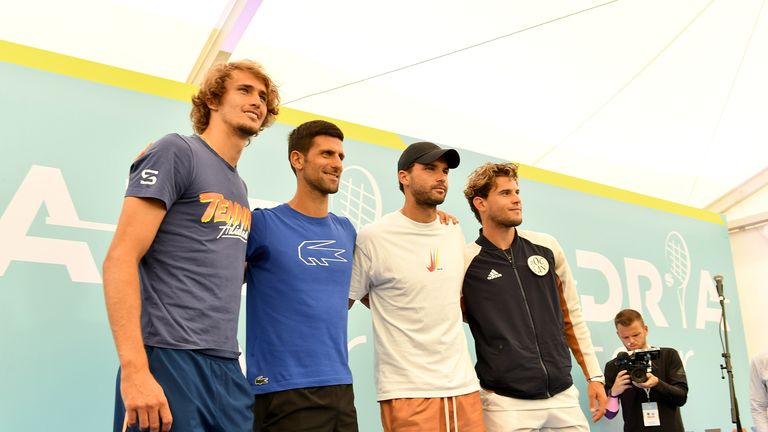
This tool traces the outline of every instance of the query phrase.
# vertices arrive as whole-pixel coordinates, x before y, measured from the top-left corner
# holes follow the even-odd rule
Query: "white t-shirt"
[[[386,215],[378,221],[363,228],[357,238],[350,289],[350,299],[358,300],[369,294],[374,333],[375,369],[377,384],[377,399],[449,397],[466,394],[480,389],[469,355],[460,307],[460,298],[464,272],[463,252],[464,236],[458,225],[442,225],[437,218],[433,223],[417,223],[397,211]]]
[[[764,351],[753,358],[751,362],[750,395],[750,406],[756,432],[768,432],[768,351]]]

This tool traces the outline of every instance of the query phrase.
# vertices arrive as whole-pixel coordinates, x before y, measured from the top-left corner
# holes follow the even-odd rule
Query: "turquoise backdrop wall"
[[[0,430],[106,431],[111,425],[117,360],[106,317],[101,284],[101,266],[117,221],[131,161],[150,142],[169,132],[191,133],[188,102],[5,61],[0,63],[2,127],[0,133],[5,162],[0,178]],[[523,228],[552,233],[563,246],[577,280],[582,304],[602,364],[611,359],[620,346],[611,319],[620,308],[631,307],[641,310],[648,322],[650,343],[679,349],[688,373],[690,392],[683,414],[686,430],[731,429],[727,381],[721,378],[720,310],[711,277],[720,272],[726,279],[729,334],[743,424],[749,427],[746,350],[726,227],[721,220],[691,212],[666,211],[664,206],[641,205],[628,193],[616,200],[564,177],[554,182],[534,180],[536,171],[523,166],[521,184],[525,212]],[[395,169],[399,146],[361,138],[369,135],[354,133],[344,143],[347,156],[342,188],[331,200],[332,211],[350,217],[359,227],[402,205]],[[256,206],[289,200],[296,185],[287,160],[286,138],[298,118],[313,118],[310,114],[289,111],[279,122],[255,139],[245,151],[238,169],[249,186],[249,195]],[[358,305],[351,310],[349,326],[350,352],[361,431],[381,431],[373,383],[372,332],[368,310]],[[474,167],[497,158],[461,150],[462,164],[450,173],[450,190],[443,208],[459,218],[468,242],[476,238],[478,226],[461,194],[465,180]],[[621,430],[621,419],[596,423],[594,430]],[[417,139],[372,130],[371,135],[395,136],[402,146]],[[578,367],[573,374],[582,395],[586,387]]]

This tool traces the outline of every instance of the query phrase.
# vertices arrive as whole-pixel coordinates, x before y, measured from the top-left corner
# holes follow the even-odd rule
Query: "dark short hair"
[[[248,60],[242,60],[226,63],[219,63],[211,67],[200,86],[198,93],[192,97],[192,108],[190,115],[193,124],[193,128],[196,133],[201,134],[208,128],[211,114],[209,103],[219,104],[226,90],[226,83],[231,77],[233,71],[238,70],[249,73],[264,83],[267,94],[267,113],[260,127],[260,132],[273,124],[279,112],[280,97],[275,83],[258,63]]]
[[[312,145],[313,139],[318,136],[329,136],[343,141],[344,137],[343,133],[339,127],[332,123],[324,120],[314,120],[303,123],[290,132],[288,139],[288,157],[290,163],[290,156],[293,151],[297,151],[306,157]],[[296,173],[295,168],[291,165],[292,172]]]
[[[620,325],[624,327],[627,327],[633,324],[634,322],[639,321],[641,325],[645,325],[642,315],[637,311],[633,309],[623,309],[616,315],[614,319],[614,323],[616,328]]]

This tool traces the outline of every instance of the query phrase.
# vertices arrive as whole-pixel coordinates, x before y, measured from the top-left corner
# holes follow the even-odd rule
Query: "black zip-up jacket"
[[[477,359],[476,370],[482,387],[505,396],[524,399],[542,399],[551,397],[572,386],[570,349],[583,371],[586,378],[603,376],[593,348],[588,328],[584,321],[574,281],[564,254],[556,240],[548,234],[517,230],[510,249],[501,250],[485,238],[481,229],[480,237],[465,248],[465,273],[463,295],[466,317],[475,341]]]

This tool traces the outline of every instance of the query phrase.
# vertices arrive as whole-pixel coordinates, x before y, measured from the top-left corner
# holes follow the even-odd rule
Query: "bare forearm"
[[[140,324],[141,304],[138,271],[138,264],[135,260],[124,257],[118,252],[110,251],[104,263],[104,292],[109,321],[121,366],[124,371],[138,370],[148,368],[147,358],[145,352]]]

